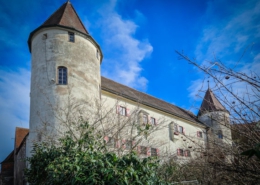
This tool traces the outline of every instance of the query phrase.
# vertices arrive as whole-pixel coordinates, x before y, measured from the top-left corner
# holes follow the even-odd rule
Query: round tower
[[[55,12],[39,27],[30,34],[28,41],[29,48],[32,56],[31,63],[31,81],[30,104],[30,124],[29,143],[36,141],[41,141],[42,139],[59,135],[66,131],[71,124],[77,122],[81,116],[85,119],[91,119],[90,116],[93,116],[97,110],[100,102],[100,89],[101,85],[100,66],[103,56],[100,48],[96,41],[91,37],[79,18],[75,10],[70,2],[66,2]],[[26,152],[30,151],[30,145]]]

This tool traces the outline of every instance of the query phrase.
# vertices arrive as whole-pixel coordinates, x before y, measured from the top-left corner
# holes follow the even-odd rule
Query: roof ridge
[[[67,4],[71,4],[71,6],[75,13],[78,19],[85,30],[87,34],[89,34],[87,30],[82,22],[75,9],[70,1],[67,1]]]

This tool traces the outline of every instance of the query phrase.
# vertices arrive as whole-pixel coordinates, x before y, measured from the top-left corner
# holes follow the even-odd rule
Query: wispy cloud
[[[260,1],[250,1],[235,5],[237,7],[222,11],[225,12],[225,17],[218,18],[219,14],[216,14],[217,11],[229,6],[227,1],[210,1],[208,5],[208,9],[205,16],[212,19],[211,23],[204,28],[202,35],[198,42],[195,54],[200,65],[210,66],[209,61],[219,60],[228,67],[240,72],[249,74],[253,71],[258,72],[260,68],[259,63],[259,46],[247,47],[252,45],[252,43],[260,43],[260,28],[259,24],[260,20]],[[196,101],[201,100],[202,94],[198,96],[198,91],[207,89],[207,83],[204,82],[206,77],[206,81],[209,80],[212,87],[216,85],[213,80],[201,74],[200,78],[193,81],[188,89],[190,93],[190,98]],[[233,86],[233,90],[241,95],[245,92],[245,83],[241,83]],[[247,48],[249,49],[240,61],[239,59]],[[222,81],[224,84],[229,82]]]
[[[105,56],[103,64],[103,69],[102,73],[110,78],[115,79],[121,83],[136,88],[140,89],[145,90],[147,85],[148,81],[145,77],[141,76],[142,68],[141,63],[146,57],[150,55],[153,50],[153,48],[147,39],[140,40],[135,37],[135,34],[138,28],[138,26],[134,21],[125,19],[116,12],[116,5],[117,1],[110,1],[110,3],[101,8],[99,11],[102,17],[99,22],[101,26],[104,38],[104,44],[102,47],[104,51],[108,51],[113,54],[109,56]],[[138,12],[140,18],[140,12]]]
[[[9,154],[7,153],[12,151],[14,144],[14,139],[13,141],[15,128],[17,126],[28,128],[29,126],[29,100],[30,78],[30,72],[24,69],[20,69],[16,71],[13,71],[9,69],[0,68],[0,108],[1,128],[5,128],[0,130],[0,147],[1,145],[0,159],[3,159]]]
[[[202,36],[198,43],[195,54],[199,62],[200,61],[210,60],[216,57],[226,61],[229,60],[238,60],[241,55],[246,47],[254,42],[259,41],[260,35],[260,1],[249,1],[236,7],[237,9],[230,8],[230,12],[227,13],[226,17],[220,18],[222,19],[217,19],[210,24],[204,28]],[[218,10],[228,7],[227,1],[211,1],[208,6],[207,16],[211,16],[212,17],[220,15],[218,14],[213,14]]]

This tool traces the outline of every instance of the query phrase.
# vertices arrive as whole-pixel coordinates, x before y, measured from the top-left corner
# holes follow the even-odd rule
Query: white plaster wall
[[[96,57],[97,47],[92,40],[77,32],[75,32],[75,42],[69,42],[68,32],[69,30],[58,28],[49,28],[47,29],[42,29],[35,33],[32,39],[31,48],[32,61],[31,68],[30,117],[30,126],[29,143],[40,140],[46,135],[51,136],[57,136],[63,130],[64,132],[64,122],[69,119],[74,119],[73,116],[79,116],[80,113],[86,112],[89,114],[83,114],[87,120],[92,113],[95,112],[100,101],[99,89],[101,80],[100,75],[100,58]],[[58,72],[57,70],[58,66],[63,66],[67,67],[68,73],[68,85],[58,85]],[[30,155],[31,144],[28,144],[27,151],[27,155]],[[72,117],[68,118],[66,114],[69,112]],[[44,35],[48,35],[46,39],[44,39]]]
[[[205,113],[199,117],[199,120],[204,123],[211,128],[216,134],[218,130],[221,130],[223,134],[223,138],[224,142],[229,143],[231,143],[231,137],[230,122],[230,118],[228,113],[226,112],[221,111],[217,111],[215,112],[211,112]]]
[[[130,114],[136,114],[140,109],[148,113],[150,117],[156,118],[158,125],[153,127],[158,127],[159,129],[151,134],[146,141],[142,141],[141,145],[154,147],[160,149],[160,154],[161,156],[165,155],[169,156],[170,155],[176,155],[178,148],[190,150],[192,157],[198,156],[196,152],[192,150],[199,148],[198,145],[205,147],[205,134],[202,139],[197,137],[197,131],[202,131],[204,134],[206,127],[198,123],[194,123],[190,121],[182,119],[153,108],[139,104],[130,100],[120,97],[105,91],[102,91],[102,96],[103,108],[107,110],[112,110],[111,112],[116,116],[116,106],[120,105],[130,109]],[[181,126],[185,128],[185,136],[181,134],[177,135],[174,135],[174,142],[170,138],[170,131],[169,124],[172,122],[176,123]],[[178,157],[178,159],[183,160],[188,160],[188,157]],[[132,115],[134,120],[137,117],[136,121],[138,124],[138,117]],[[192,146],[192,149],[187,147]]]

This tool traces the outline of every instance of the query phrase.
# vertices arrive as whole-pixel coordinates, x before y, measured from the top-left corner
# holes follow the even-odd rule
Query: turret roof
[[[68,1],[65,3],[48,18],[43,24],[33,31],[31,32],[28,41],[29,49],[31,52],[31,40],[34,34],[35,33],[39,30],[43,28],[50,27],[61,27],[69,29],[78,31],[84,34],[89,36],[89,34],[87,30],[80,19],[74,8],[70,2]]]
[[[199,116],[207,112],[219,111],[223,111],[228,112],[225,108],[219,101],[215,96],[211,89],[209,87],[208,90],[207,90],[202,103],[199,111],[198,116]]]
[[[66,2],[48,18],[41,26],[52,26],[59,25],[73,28],[83,33],[88,34],[88,32],[83,24],[80,19],[78,15],[72,5],[69,1]]]

